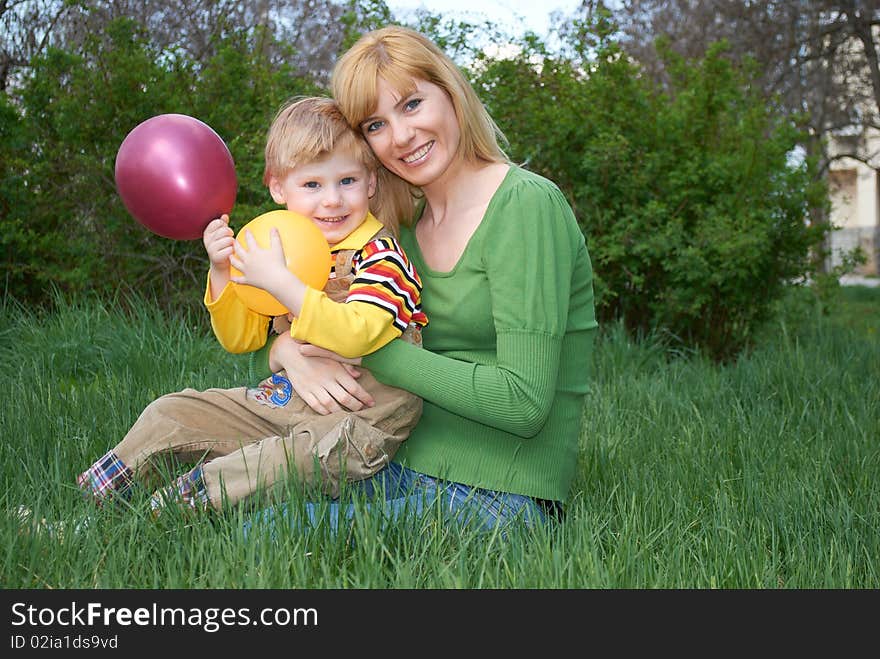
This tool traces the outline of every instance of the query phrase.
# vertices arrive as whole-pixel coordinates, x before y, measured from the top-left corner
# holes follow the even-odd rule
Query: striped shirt
[[[329,277],[353,275],[344,304],[335,302],[324,292],[309,288],[306,292],[299,316],[294,319],[290,332],[294,339],[323,347],[346,357],[359,357],[373,352],[399,336],[412,324],[424,327],[429,321],[422,309],[421,298],[422,283],[414,267],[396,240],[390,237],[373,238],[383,226],[370,214],[365,222],[331,250],[334,264]],[[335,267],[337,255],[344,250],[352,250],[351,272],[337,273]]]
[[[388,237],[375,239],[363,247],[355,256],[352,262],[355,275],[345,303],[360,302],[374,305],[388,312],[393,323],[402,333],[412,321],[423,327],[427,325],[428,320],[421,308],[420,299],[422,284],[412,265],[394,238]]]
[[[354,275],[344,303],[335,302],[323,291],[307,288],[299,317],[294,319],[290,332],[293,338],[326,348],[346,357],[358,357],[371,353],[401,335],[410,323],[424,327],[429,321],[422,310],[421,299],[422,283],[412,263],[395,239],[381,237],[375,238],[383,226],[371,213],[360,226],[331,249],[332,260],[330,277],[336,278],[335,261],[341,251],[352,251],[351,270],[339,276]],[[273,319],[249,309],[234,291],[232,285],[227,285],[215,301],[211,299],[210,280],[208,276],[204,302],[211,316],[212,328],[221,345],[230,352],[237,354],[257,350],[265,344]]]

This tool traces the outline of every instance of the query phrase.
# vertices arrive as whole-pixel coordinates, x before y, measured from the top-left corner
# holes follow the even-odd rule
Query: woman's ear
[[[278,204],[282,205],[286,203],[282,181],[274,176],[270,176],[269,181],[269,189],[272,199]]]

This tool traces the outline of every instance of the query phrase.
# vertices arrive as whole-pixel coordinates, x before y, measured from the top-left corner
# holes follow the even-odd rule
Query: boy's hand
[[[280,236],[276,228],[272,228],[269,235],[270,243],[269,247],[264,249],[257,242],[250,230],[245,230],[245,236],[246,248],[236,240],[233,245],[233,252],[230,258],[230,264],[242,273],[238,276],[232,277],[232,281],[257,287],[267,291],[277,297],[279,292],[288,287],[295,276],[288,270]]]
[[[230,265],[229,259],[233,252],[235,240],[233,230],[228,226],[229,216],[225,214],[215,219],[208,224],[203,233],[203,243],[209,258],[211,268],[218,272],[228,272]]]
[[[215,219],[208,224],[203,233],[203,244],[210,260],[209,283],[211,300],[215,300],[219,297],[229,281],[230,273],[230,259],[235,241],[233,230],[228,226],[229,216],[225,214]]]

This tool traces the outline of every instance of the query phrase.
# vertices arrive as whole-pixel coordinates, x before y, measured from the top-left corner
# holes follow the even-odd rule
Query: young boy
[[[314,221],[330,244],[333,261],[329,280],[323,291],[311,290],[286,268],[280,241],[273,235],[269,248],[263,250],[251,239],[247,251],[236,242],[226,216],[210,222],[202,237],[210,262],[205,302],[215,334],[223,347],[233,353],[252,352],[264,345],[270,332],[290,331],[293,337],[350,356],[367,354],[398,337],[421,346],[421,328],[428,323],[420,305],[421,281],[390,231],[370,213],[369,204],[376,191],[376,162],[366,142],[348,126],[332,99],[305,98],[281,108],[268,132],[264,180],[274,201]],[[341,480],[366,478],[385,466],[420,417],[422,400],[408,392],[383,385],[365,371],[358,380],[376,403],[356,413],[317,414],[296,394],[296,386],[281,372],[251,388],[187,390],[159,397],[145,409],[123,440],[78,477],[78,485],[98,501],[127,492],[134,483],[154,471],[168,455],[197,465],[150,497],[154,515],[171,502],[198,509],[232,506],[263,489],[271,499],[273,485],[295,472],[298,482],[337,497]],[[229,281],[231,264],[243,273],[236,280],[266,289],[292,312],[288,317],[271,318],[250,310],[238,297]]]

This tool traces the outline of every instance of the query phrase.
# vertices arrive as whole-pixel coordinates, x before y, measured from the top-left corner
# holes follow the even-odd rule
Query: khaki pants
[[[342,480],[359,480],[373,475],[388,463],[401,443],[407,438],[421,414],[422,400],[406,391],[381,384],[365,370],[358,381],[375,399],[375,406],[356,413],[340,412],[324,416],[315,413],[294,393],[285,406],[271,406],[250,397],[247,388],[197,390],[189,389],[159,397],[145,409],[122,441],[112,450],[137,478],[145,477],[170,455],[186,462],[205,461],[203,472],[210,502],[215,509],[236,504],[265,487],[268,495],[273,484],[293,474],[303,486],[319,486],[324,493],[336,497]]]

